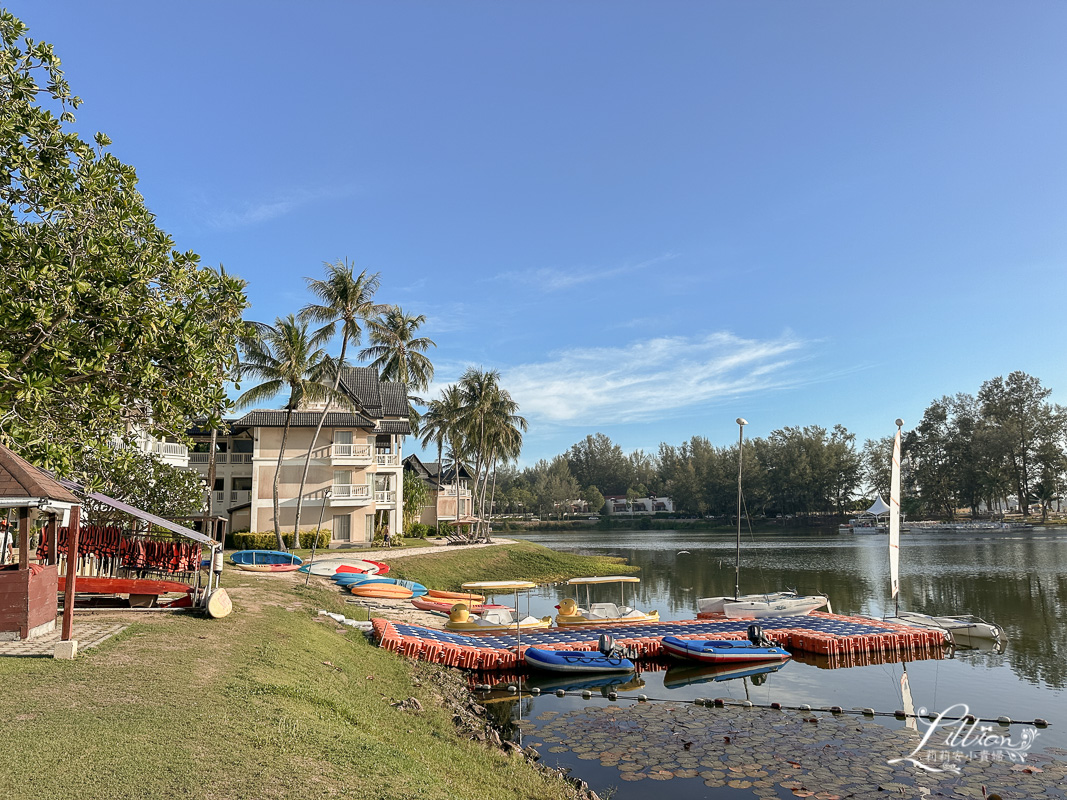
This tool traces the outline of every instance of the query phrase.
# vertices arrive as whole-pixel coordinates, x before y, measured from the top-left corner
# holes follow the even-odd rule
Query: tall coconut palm
[[[325,323],[320,332],[332,339],[340,324],[341,345],[332,386],[342,403],[349,404],[348,398],[338,391],[342,372],[347,365],[345,361],[348,344],[360,345],[362,325],[391,307],[373,303],[373,297],[380,285],[379,273],[369,274],[364,270],[356,277],[353,265],[346,260],[340,260],[333,263],[325,263],[326,277],[322,280],[306,278],[307,288],[322,302],[306,304],[300,311],[300,318],[307,322]],[[298,538],[302,504],[311,459],[331,404],[329,398],[322,411],[306,455],[297,500],[294,528],[294,538]]]
[[[336,392],[322,379],[332,377],[333,363],[321,345],[330,337],[323,330],[309,335],[307,322],[300,322],[291,314],[284,318],[278,318],[273,326],[262,323],[253,323],[251,334],[240,343],[243,358],[238,368],[239,376],[257,379],[263,381],[242,394],[237,401],[238,407],[243,408],[271,399],[288,387],[289,397],[284,407],[286,413],[273,484],[274,526],[279,550],[286,550],[281,532],[279,509],[279,481],[293,412],[306,402],[317,402],[330,399]]]
[[[410,391],[424,392],[433,378],[434,370],[433,364],[425,354],[430,347],[436,347],[435,342],[429,338],[416,336],[419,327],[426,322],[425,315],[408,315],[399,307],[393,306],[376,318],[368,321],[368,336],[372,344],[360,352],[359,357],[362,361],[371,360],[371,366],[377,368],[382,379],[401,383]],[[413,432],[418,436],[421,416],[410,403],[426,404],[420,397],[410,396],[409,401],[409,416]]]
[[[485,488],[482,493],[482,510],[479,516],[485,520],[484,538],[489,541],[489,531],[495,497],[496,476],[498,463],[517,460],[522,448],[522,433],[528,429],[527,419],[516,414],[518,406],[506,390],[501,389],[500,394],[493,406],[489,428],[489,456],[488,463],[491,467],[492,479],[492,490],[488,502],[488,514],[486,514]],[[486,471],[486,484],[489,479],[489,469]]]
[[[421,443],[424,448],[432,443],[437,445],[438,460],[437,490],[435,498],[435,508],[440,509],[439,501],[442,483],[444,479],[443,452],[446,441],[452,442],[459,422],[461,409],[461,397],[457,386],[449,385],[442,393],[441,397],[429,402],[427,412],[423,415],[420,428]],[[440,519],[437,515],[437,534],[440,535]],[[457,519],[459,506],[458,481],[457,482]],[[458,478],[458,458],[455,468]],[[458,448],[453,446],[453,451],[458,453]]]

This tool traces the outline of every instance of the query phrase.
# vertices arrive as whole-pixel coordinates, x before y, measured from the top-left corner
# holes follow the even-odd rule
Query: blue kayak
[[[771,661],[779,661],[791,658],[791,654],[783,648],[776,646],[758,646],[747,640],[685,640],[672,636],[666,636],[661,640],[664,651],[668,654],[677,658],[708,663],[725,663]]]
[[[586,673],[627,672],[635,671],[635,664],[627,658],[607,656],[597,651],[587,651],[547,650],[529,647],[525,650],[524,659],[528,666],[538,669],[556,672],[582,672]]]

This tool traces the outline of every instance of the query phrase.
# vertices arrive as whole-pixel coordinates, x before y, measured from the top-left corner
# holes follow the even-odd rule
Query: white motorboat
[[[740,549],[741,536],[740,532],[742,508],[741,474],[743,442],[743,427],[748,421],[738,417],[739,433],[738,500],[735,566],[735,594],[731,597],[719,597],[697,598],[697,614],[722,614],[729,618],[755,618],[804,615],[825,605],[829,607],[828,599],[825,595],[798,596],[794,590],[760,594],[741,595],[739,589]]]

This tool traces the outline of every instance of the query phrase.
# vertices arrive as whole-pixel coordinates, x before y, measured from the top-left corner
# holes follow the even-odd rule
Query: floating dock
[[[523,668],[522,652],[529,646],[553,650],[596,650],[600,634],[610,634],[619,645],[635,650],[639,658],[656,658],[662,654],[661,638],[668,635],[686,639],[746,639],[749,625],[758,624],[766,636],[779,645],[793,650],[827,657],[831,666],[850,666],[884,662],[942,658],[946,639],[943,631],[917,628],[866,618],[813,612],[809,615],[740,620],[733,619],[711,620],[702,619],[641,624],[608,625],[594,628],[553,628],[523,632],[519,641],[514,634],[469,635],[376,619],[372,620],[374,633],[381,647],[414,659],[474,670],[513,670]]]

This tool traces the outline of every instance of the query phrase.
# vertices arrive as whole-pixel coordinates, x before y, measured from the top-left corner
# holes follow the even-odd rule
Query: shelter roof
[[[55,501],[80,505],[81,501],[45,471],[35,466],[5,446],[0,445],[0,498],[46,498]]]
[[[890,507],[884,501],[879,493],[876,499],[872,505],[865,513],[879,516],[890,512]]]

